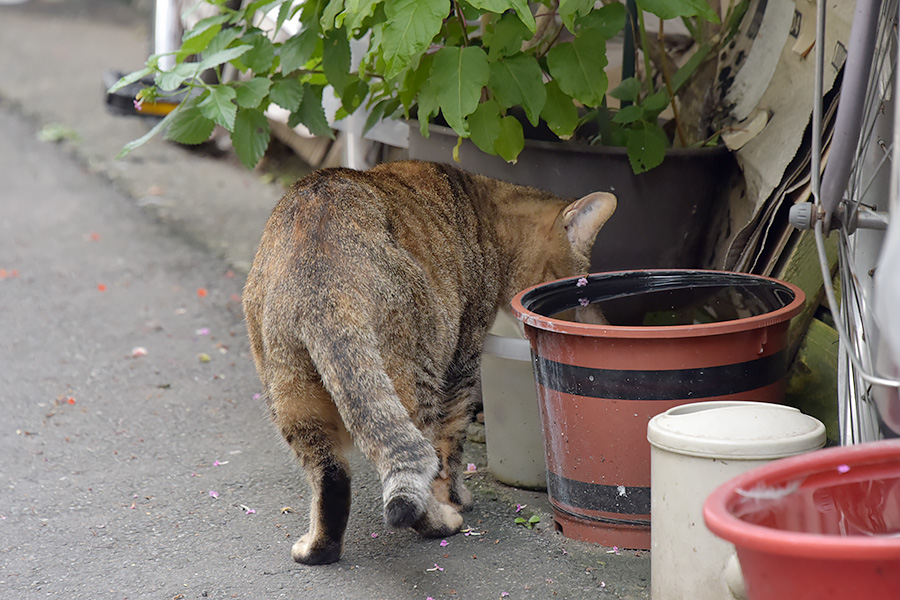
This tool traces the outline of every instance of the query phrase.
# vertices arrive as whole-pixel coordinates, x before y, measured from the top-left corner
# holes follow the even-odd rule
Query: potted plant
[[[671,143],[687,148],[708,143],[715,127],[707,96],[715,77],[717,51],[735,31],[748,2],[737,0],[722,17],[702,0],[628,0],[631,11],[618,1],[550,0],[530,4],[522,0],[255,0],[235,9],[223,0],[204,0],[219,7],[219,15],[203,19],[187,32],[171,68],[163,69],[159,56],[151,56],[145,68],[121,79],[114,88],[150,78],[153,82],[139,93],[138,103],[151,103],[163,96],[182,95],[180,106],[145,136],[125,146],[123,155],[162,130],[174,141],[190,144],[204,142],[217,124],[229,131],[239,159],[250,168],[258,162],[268,145],[270,130],[264,111],[274,103],[289,112],[288,125],[303,125],[316,135],[333,136],[321,101],[329,85],[341,103],[335,118],[347,116],[366,104],[369,126],[387,117],[418,118],[422,135],[429,136],[429,122],[438,117],[449,126],[451,150],[438,156],[445,161],[458,156],[461,141],[469,141],[481,151],[462,166],[479,171],[484,155],[494,155],[501,168],[523,157],[527,129],[541,132],[556,142],[547,149],[568,165],[571,150],[587,150],[593,181],[559,173],[557,179],[564,187],[556,190],[544,156],[531,160],[520,183],[537,184],[563,195],[578,195],[573,185],[616,191],[621,205],[605,236],[608,248],[595,251],[594,269],[697,266],[709,210],[697,200],[706,194],[695,187],[704,179],[690,175],[682,182],[648,186],[649,178],[632,181],[632,176],[658,166]],[[677,65],[661,31],[650,33],[644,17],[683,20],[693,49],[689,59]],[[624,33],[626,40],[624,80],[610,91],[607,73],[609,40]],[[234,67],[243,75],[232,80],[201,78],[200,74]],[[596,167],[603,147],[612,144],[619,166]],[[637,225],[659,243],[651,246],[628,243]],[[258,10],[272,15],[276,31],[264,31],[254,25]],[[300,25],[299,34],[283,39],[276,35],[290,21]],[[659,197],[668,189],[679,190],[682,204]],[[351,60],[351,43],[362,50],[356,62]],[[673,164],[672,172],[686,177],[682,164]],[[674,116],[667,123],[659,120],[667,108]],[[657,200],[651,207],[629,197]],[[620,102],[619,110],[610,111],[610,97]],[[633,75],[626,66],[638,57]],[[723,171],[721,163],[702,171]],[[517,178],[506,169],[499,176]]]
[[[329,135],[320,101],[326,84],[332,86],[342,105],[337,118],[350,114],[367,101],[371,124],[384,117],[417,115],[426,136],[428,120],[439,114],[461,139],[469,138],[483,151],[513,162],[524,147],[523,123],[509,112],[518,108],[533,127],[541,122],[562,141],[572,139],[581,125],[595,123],[590,141],[625,146],[636,173],[659,165],[669,138],[657,118],[671,105],[676,144],[685,147],[707,141],[711,117],[699,114],[704,104],[689,99],[711,85],[715,50],[727,42],[742,13],[736,8],[730,9],[724,22],[705,0],[639,0],[632,20],[624,4],[612,0],[597,8],[588,0],[546,0],[533,12],[524,0],[338,0],[298,3],[292,0],[256,0],[234,10],[223,0],[204,0],[219,7],[219,15],[203,19],[186,33],[173,68],[162,68],[159,55],[150,57],[145,68],[121,79],[116,88],[151,75],[155,82],[144,89],[139,101],[152,102],[160,96],[189,93],[166,125],[170,138],[189,144],[203,140],[217,123],[230,131],[243,163],[252,165],[260,158],[266,139],[263,113],[271,102],[290,111],[292,124],[303,124],[317,134]],[[675,65],[661,34],[652,40],[644,23],[644,12],[662,19],[683,19],[696,50],[682,66]],[[638,32],[639,75],[629,74],[627,54],[625,79],[609,91],[607,42],[622,32]],[[292,18],[301,21],[302,32],[282,42],[253,25],[260,9],[276,14],[276,31]],[[209,69],[219,71],[228,64],[247,75],[240,80],[208,83],[198,76]],[[351,71],[351,40],[367,40],[359,67]],[[622,101],[622,109],[610,114],[607,95]]]

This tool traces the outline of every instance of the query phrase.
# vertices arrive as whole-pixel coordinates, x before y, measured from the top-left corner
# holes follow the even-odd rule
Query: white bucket
[[[511,328],[504,329],[501,321],[494,328],[485,341],[482,359],[482,396],[484,408],[486,442],[489,469],[496,479],[511,486],[533,489],[546,489],[546,470],[543,437],[534,379],[529,342],[521,337],[513,337],[519,332],[513,321]]]
[[[651,446],[651,600],[725,600],[744,598],[743,584],[733,545],[711,534],[704,524],[702,506],[707,496],[722,483],[750,469],[773,460],[819,449],[825,444],[825,429],[821,422],[790,407],[760,402],[728,401],[710,401],[679,406],[654,417],[649,423],[647,436]]]

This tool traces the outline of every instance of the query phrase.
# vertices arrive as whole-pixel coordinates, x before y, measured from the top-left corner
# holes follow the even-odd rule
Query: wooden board
[[[803,413],[813,416],[825,424],[829,446],[839,442],[837,390],[838,335],[836,330],[818,319],[812,319],[800,346],[796,359],[790,368],[785,399],[786,404],[800,409]]]
[[[794,357],[824,296],[823,280],[815,244],[814,231],[798,232],[790,250],[786,251],[784,259],[774,276],[779,279],[792,283],[802,289],[806,296],[806,303],[803,311],[792,320],[788,335],[788,345],[789,357]],[[825,240],[826,253],[832,275],[836,272],[837,260],[837,234],[833,234]]]

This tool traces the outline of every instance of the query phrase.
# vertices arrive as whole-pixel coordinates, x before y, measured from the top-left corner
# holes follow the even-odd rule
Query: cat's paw
[[[450,493],[450,504],[459,511],[464,512],[472,509],[474,505],[474,500],[471,493],[460,478]]]
[[[460,531],[463,524],[463,519],[456,509],[446,504],[440,503],[436,500],[432,498],[425,513],[413,526],[416,531],[422,535],[429,537],[442,537],[452,535]]]
[[[292,547],[292,556],[293,560],[299,563],[310,565],[330,564],[339,560],[342,550],[341,543],[330,540],[314,539],[308,532],[300,538]]]
[[[401,471],[390,475],[386,480],[384,486],[384,505],[385,521],[389,527],[400,528],[412,527],[415,523],[421,519],[427,510],[431,491],[427,478],[421,474]]]

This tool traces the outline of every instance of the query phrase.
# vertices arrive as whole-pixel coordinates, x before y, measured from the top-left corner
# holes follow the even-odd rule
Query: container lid
[[[803,414],[795,408],[762,402],[732,401],[712,401],[688,404],[676,407],[654,417],[648,425],[648,441],[657,448],[676,453],[699,457],[756,460],[780,458],[818,449],[825,445],[825,426],[815,418]]]
[[[496,335],[490,333],[485,337],[484,346],[484,353],[509,360],[526,361],[530,362],[532,360],[530,343],[526,340],[513,337],[508,337]]]

